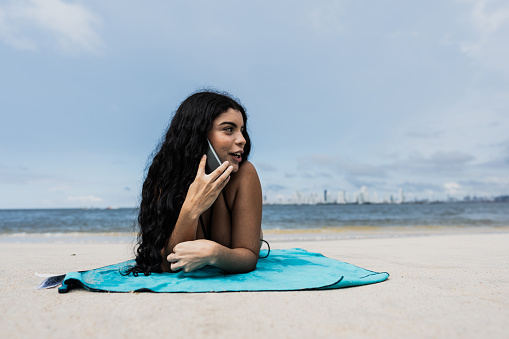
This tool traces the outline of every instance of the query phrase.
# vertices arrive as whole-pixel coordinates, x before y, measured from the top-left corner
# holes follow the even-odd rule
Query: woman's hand
[[[170,264],[171,271],[175,271],[181,269],[185,272],[190,272],[212,263],[214,262],[215,254],[215,250],[218,244],[209,240],[200,239],[198,240],[182,242],[176,245],[173,250],[173,253],[167,256],[167,260]]]
[[[208,175],[205,173],[206,155],[204,155],[200,162],[195,180],[193,181],[188,190],[182,209],[191,212],[193,216],[197,218],[213,204],[224,187],[228,184],[233,167],[226,161],[214,171]]]

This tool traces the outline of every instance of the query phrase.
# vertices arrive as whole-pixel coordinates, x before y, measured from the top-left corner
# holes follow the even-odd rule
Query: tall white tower
[[[367,186],[362,186],[360,191],[359,196],[358,202],[362,204],[363,203],[365,203],[369,201],[368,198],[369,200],[368,194],[368,190]]]
[[[403,189],[401,188],[399,188],[399,203],[404,203],[405,201],[404,192],[403,194]]]
[[[340,190],[338,196],[338,204],[345,204],[346,202],[346,195],[344,190]]]
[[[373,197],[371,202],[376,204],[376,203],[380,202],[378,200],[378,195],[376,191],[373,193]]]
[[[303,196],[300,191],[295,191],[294,195],[294,199],[296,204],[299,205],[303,204]]]

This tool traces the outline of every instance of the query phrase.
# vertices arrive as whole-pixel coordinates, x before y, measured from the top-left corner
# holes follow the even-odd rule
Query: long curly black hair
[[[136,276],[140,273],[147,275],[153,272],[161,272],[161,249],[165,246],[173,231],[190,185],[195,179],[200,159],[207,149],[207,136],[212,127],[212,123],[214,119],[231,108],[238,111],[242,114],[245,127],[243,133],[246,142],[242,162],[247,159],[251,148],[250,138],[247,132],[247,116],[243,107],[226,93],[206,91],[194,93],[183,101],[175,113],[164,138],[156,149],[156,153],[146,175],[142,190],[140,209],[138,219],[139,232],[136,253],[135,265],[128,268],[124,274],[132,273]]]

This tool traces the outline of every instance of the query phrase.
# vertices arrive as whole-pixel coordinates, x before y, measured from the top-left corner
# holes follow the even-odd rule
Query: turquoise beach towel
[[[124,292],[140,291],[163,292],[215,292],[238,291],[280,291],[326,289],[332,289],[370,284],[385,281],[390,274],[370,271],[350,264],[325,257],[321,254],[308,252],[302,249],[290,249],[288,250],[272,250],[269,257],[259,259],[256,270],[243,274],[227,274],[219,269],[208,266],[193,272],[165,273],[154,273],[148,276],[141,274],[136,277],[132,275],[125,276],[120,273],[128,266],[133,264],[134,260],[124,262],[84,272],[71,272],[66,275],[59,292],[63,294],[76,287],[82,287],[91,291]]]

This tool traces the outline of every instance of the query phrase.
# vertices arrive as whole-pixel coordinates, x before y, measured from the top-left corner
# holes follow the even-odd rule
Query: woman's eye
[[[232,127],[228,127],[223,130],[230,132],[233,132],[233,128]]]

